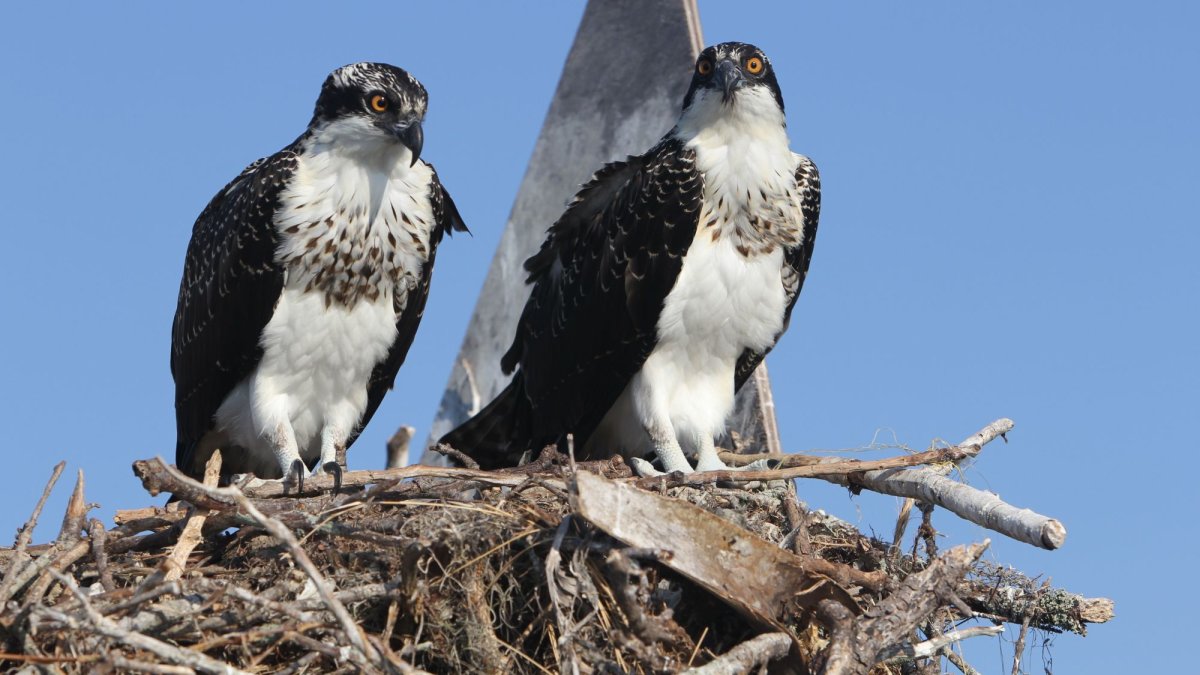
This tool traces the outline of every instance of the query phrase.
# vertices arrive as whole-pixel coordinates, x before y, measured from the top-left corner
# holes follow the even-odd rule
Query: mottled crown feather
[[[428,97],[424,86],[404,69],[386,63],[361,62],[344,66],[332,72],[323,83],[310,126],[351,115],[366,114],[365,96],[376,92],[383,93],[396,102],[404,112],[423,118],[427,109]]]

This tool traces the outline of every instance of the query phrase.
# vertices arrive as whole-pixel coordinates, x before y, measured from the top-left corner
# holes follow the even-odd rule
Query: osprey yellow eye
[[[758,57],[751,57],[745,61],[745,68],[748,73],[756,75],[759,74],[763,71],[764,65],[763,60]]]
[[[389,105],[388,100],[385,96],[377,94],[370,98],[369,104],[371,109],[376,112],[381,113],[387,111]]]
[[[707,59],[703,59],[698,62],[697,69],[698,74],[702,76],[707,76],[711,74],[713,70],[713,65],[711,61]]]

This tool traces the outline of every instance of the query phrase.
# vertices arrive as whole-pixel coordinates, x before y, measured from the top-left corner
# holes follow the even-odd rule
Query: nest
[[[346,474],[340,493],[313,479],[302,495],[281,495],[279,483],[223,489],[194,482],[158,460],[135,463],[135,470],[152,493],[168,491],[187,501],[121,513],[115,528],[88,521],[81,474],[59,536],[51,545],[28,545],[41,504],[12,549],[0,550],[3,664],[59,672],[265,672],[608,673],[747,672],[771,664],[772,672],[912,672],[940,656],[920,649],[946,637],[966,618],[1080,632],[1086,623],[1106,619],[1096,603],[977,562],[982,546],[906,554],[835,519],[810,512],[797,500],[792,480],[681,485],[638,483],[619,460],[577,465],[549,450],[525,468],[494,472],[426,467]],[[928,510],[918,538],[933,536]]]

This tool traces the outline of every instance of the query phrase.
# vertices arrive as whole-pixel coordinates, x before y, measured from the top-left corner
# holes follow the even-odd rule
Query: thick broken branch
[[[408,464],[410,442],[415,433],[415,428],[408,425],[400,426],[386,443],[386,458],[385,469],[401,468]]]
[[[996,619],[1020,625],[1029,615],[1031,627],[1057,633],[1068,631],[1086,636],[1086,625],[1090,623],[1105,623],[1114,617],[1114,602],[1106,598],[1089,598],[1057,588],[1042,588],[1038,582],[1015,570],[981,562],[972,573],[972,577],[960,586],[959,594],[975,612]]]
[[[775,632],[760,635],[736,646],[707,664],[684,671],[684,675],[740,675],[751,672],[771,661],[781,659],[787,655],[792,645],[792,639],[787,633]]]
[[[832,635],[824,672],[830,675],[864,675],[876,664],[894,655],[891,650],[906,642],[913,630],[940,606],[948,604],[962,610],[963,601],[955,594],[959,583],[989,544],[985,542],[967,547],[956,547],[934,561],[925,569],[908,577],[887,597],[866,611],[861,617],[851,620],[848,615],[824,603],[820,609]],[[965,609],[966,616],[970,616],[970,609]]]
[[[874,471],[833,482],[855,487],[863,487],[879,493],[910,498],[942,507],[972,522],[1019,541],[1050,550],[1060,548],[1066,539],[1066,528],[1060,521],[1007,504],[996,495],[953,480],[927,468],[909,470],[896,470]]]
[[[970,521],[1020,541],[1051,550],[1058,548],[1065,542],[1066,528],[1060,521],[1009,505],[995,495],[948,478],[949,466],[972,460],[986,443],[1010,430],[1013,424],[1011,420],[1001,418],[957,446],[879,460],[846,460],[838,458],[826,458],[816,463],[805,463],[787,468],[755,471],[715,471],[640,478],[638,484],[648,489],[719,482],[765,481],[807,477],[819,478],[853,488],[865,488],[880,493],[909,498],[940,506]],[[935,468],[908,468],[923,464],[943,465]]]
[[[57,540],[60,545],[67,545],[72,544],[80,539],[86,523],[87,514],[90,508],[86,503],[84,496],[84,489],[85,481],[83,472],[81,468],[77,472],[77,480],[68,503]]]
[[[940,506],[972,522],[1022,542],[1050,550],[1060,548],[1066,539],[1066,528],[1060,521],[1036,513],[1028,509],[1022,509],[1009,505],[993,493],[987,492],[948,478],[952,465],[905,470],[891,469],[864,472],[859,475],[830,477],[832,482],[855,488],[866,488],[879,493],[904,497]],[[1013,422],[1005,418],[994,422],[956,446],[963,456],[953,461],[961,465],[973,460],[979,453],[984,445],[1012,429]]]
[[[943,649],[950,645],[973,637],[986,636],[994,636],[1002,633],[1004,628],[1001,624],[990,626],[976,626],[947,632],[935,637],[916,644],[903,643],[895,646],[884,652],[881,660],[890,661],[908,659],[929,658],[936,655]]]
[[[207,517],[206,512],[193,507],[181,534],[170,555],[164,560],[161,568],[164,572],[164,580],[170,581],[181,577],[186,566],[187,560],[191,553],[200,542],[201,538],[202,528]],[[220,449],[214,451],[206,463],[203,480],[203,485],[210,488],[216,487],[219,479],[222,460]]]

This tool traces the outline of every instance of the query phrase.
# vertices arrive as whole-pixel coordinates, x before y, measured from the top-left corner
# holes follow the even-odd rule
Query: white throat
[[[704,175],[704,204],[697,236],[734,237],[747,254],[755,251],[770,252],[777,244],[789,245],[797,241],[802,225],[796,218],[800,212],[795,177],[797,158],[790,149],[783,114],[771,93],[764,87],[752,87],[740,90],[734,103],[726,104],[718,91],[704,90],[696,92],[691,105],[681,116],[673,134],[695,153],[697,169]]]
[[[412,162],[411,152],[407,147],[380,131],[366,118],[350,117],[323,124],[313,129],[307,143],[307,153],[314,155],[326,155],[347,160],[379,173],[398,176],[406,172]]]

